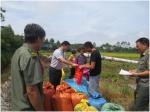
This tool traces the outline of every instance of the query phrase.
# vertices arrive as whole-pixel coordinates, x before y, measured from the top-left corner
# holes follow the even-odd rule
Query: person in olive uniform
[[[137,69],[128,71],[131,72],[133,76],[136,76],[137,77],[136,81],[137,85],[136,89],[134,93],[135,103],[135,107],[136,111],[148,111],[149,109],[149,39],[145,38],[141,38],[136,41],[136,47],[138,51],[140,54],[140,58],[137,65]]]
[[[44,42],[44,41],[46,34],[43,28],[40,26],[36,24],[27,24],[24,30],[25,35],[24,42],[24,43],[21,47],[16,50],[12,58],[11,63],[11,90],[12,110],[15,111],[44,111],[43,104],[42,104],[44,99],[43,98],[43,75],[39,58],[36,52],[38,52],[41,48]]]

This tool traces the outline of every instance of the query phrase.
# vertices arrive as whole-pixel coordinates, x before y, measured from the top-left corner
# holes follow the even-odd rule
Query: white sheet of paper
[[[124,75],[133,75],[131,73],[125,70],[121,69],[119,73],[119,74]]]

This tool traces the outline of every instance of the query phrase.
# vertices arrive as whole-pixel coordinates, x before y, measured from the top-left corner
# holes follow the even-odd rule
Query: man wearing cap
[[[136,76],[137,77],[136,81],[137,85],[136,89],[134,93],[135,103],[135,110],[138,111],[148,111],[149,109],[149,39],[145,38],[139,38],[136,42],[136,47],[138,51],[140,54],[140,58],[137,65],[137,69],[128,71],[132,73],[132,76]]]
[[[63,66],[63,63],[70,65],[73,65],[71,66],[75,67],[79,65],[73,63],[69,61],[68,60],[65,54],[65,50],[66,52],[69,48],[70,44],[68,41],[65,41],[61,43],[61,47],[57,49],[53,52],[53,54],[49,70],[49,79],[50,83],[54,86],[55,90],[58,84],[59,86],[62,74],[61,70]]]
[[[89,93],[92,94],[94,92],[99,92],[99,82],[101,71],[101,56],[99,52],[100,51],[98,51],[93,47],[92,43],[88,41],[89,42],[85,42],[84,45],[85,48],[87,52],[91,52],[90,60],[90,64],[87,64],[79,66],[80,69],[86,68],[90,69],[89,85]]]

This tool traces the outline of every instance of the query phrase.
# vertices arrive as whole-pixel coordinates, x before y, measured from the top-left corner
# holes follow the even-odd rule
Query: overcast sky
[[[20,35],[24,33],[24,27],[29,23],[34,23],[38,24],[44,28],[46,32],[46,38],[51,39],[49,38],[54,38],[55,42],[58,40],[61,42],[65,40],[69,41],[71,43],[83,43],[87,41],[95,42],[97,47],[103,44],[108,43],[113,45],[120,41],[120,42],[125,41],[129,42],[133,48],[137,39],[141,37],[145,37],[149,38],[149,2],[147,1],[93,1],[36,1],[1,1],[2,8],[6,10],[6,13],[4,13],[5,18],[5,22],[1,24],[6,26],[10,24],[14,30],[15,34],[20,34]]]

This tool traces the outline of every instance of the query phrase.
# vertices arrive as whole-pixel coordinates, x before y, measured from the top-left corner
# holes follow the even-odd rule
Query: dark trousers
[[[134,93],[135,103],[135,107],[136,111],[148,111],[149,109],[149,87],[140,87],[138,86],[135,91]]]
[[[58,70],[52,67],[50,67],[49,70],[49,81],[54,87],[56,90],[57,85],[60,85],[60,81],[62,76],[62,74],[61,70]]]
[[[73,78],[75,74],[75,68],[73,67],[71,68],[70,69],[70,74],[69,78]]]

